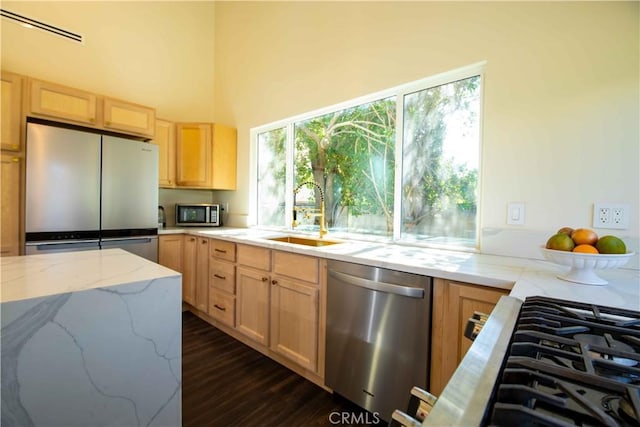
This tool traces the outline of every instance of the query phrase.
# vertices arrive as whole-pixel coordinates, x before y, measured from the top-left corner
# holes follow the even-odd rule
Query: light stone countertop
[[[0,299],[2,303],[118,285],[146,281],[180,275],[177,272],[120,249],[108,249],[59,253],[52,254],[6,257],[0,258],[1,280],[1,292]]]
[[[159,234],[183,233],[261,246],[273,249],[320,257],[370,265],[451,280],[511,290],[510,295],[522,300],[535,295],[623,308],[640,311],[640,270],[620,268],[613,270],[598,270],[596,274],[610,282],[605,286],[598,286],[579,284],[558,279],[557,275],[568,272],[568,268],[545,260],[492,255],[371,242],[353,241],[322,247],[310,247],[266,240],[267,238],[289,234],[281,232],[242,228],[171,228],[159,230]]]

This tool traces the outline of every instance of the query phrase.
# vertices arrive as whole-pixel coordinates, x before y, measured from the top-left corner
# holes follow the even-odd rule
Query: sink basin
[[[279,237],[269,238],[267,240],[307,246],[319,247],[342,243],[341,241],[331,240],[316,238],[308,237],[286,236]]]

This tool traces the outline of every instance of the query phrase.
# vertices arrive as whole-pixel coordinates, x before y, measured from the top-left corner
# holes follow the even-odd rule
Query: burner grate
[[[526,299],[521,309],[501,376],[494,392],[494,402],[488,414],[490,425],[531,425],[570,426],[575,425],[640,426],[640,312],[539,297]]]

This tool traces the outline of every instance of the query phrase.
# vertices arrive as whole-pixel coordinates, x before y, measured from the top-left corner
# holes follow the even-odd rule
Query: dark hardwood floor
[[[189,312],[184,312],[183,317],[182,402],[183,426],[258,426],[262,427],[279,426],[299,426],[376,425],[377,418],[342,398],[329,393],[267,357],[236,340]],[[365,424],[353,424],[349,422],[361,420]],[[378,425],[387,425],[382,420]]]

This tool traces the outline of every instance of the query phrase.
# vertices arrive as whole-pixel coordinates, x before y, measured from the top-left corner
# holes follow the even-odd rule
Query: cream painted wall
[[[249,182],[249,132],[251,128],[483,60],[487,60],[484,100],[481,225],[485,233],[482,251],[499,252],[501,244],[523,232],[537,244],[549,232],[563,226],[591,226],[593,201],[627,202],[631,207],[632,216],[630,229],[614,233],[630,238],[636,246],[639,232],[640,163],[639,8],[638,2],[495,2],[371,2],[221,2],[216,5],[215,119],[238,126],[238,192],[227,194],[233,212],[247,213]],[[506,226],[506,206],[512,200],[526,203],[526,225]],[[498,232],[512,237],[497,240],[490,238]]]
[[[3,69],[155,107],[159,117],[177,121],[213,121],[215,16],[213,2],[60,2],[2,1],[2,8],[81,34],[86,38],[83,46],[36,30],[26,29],[5,19],[1,20],[2,49],[1,53]]]

